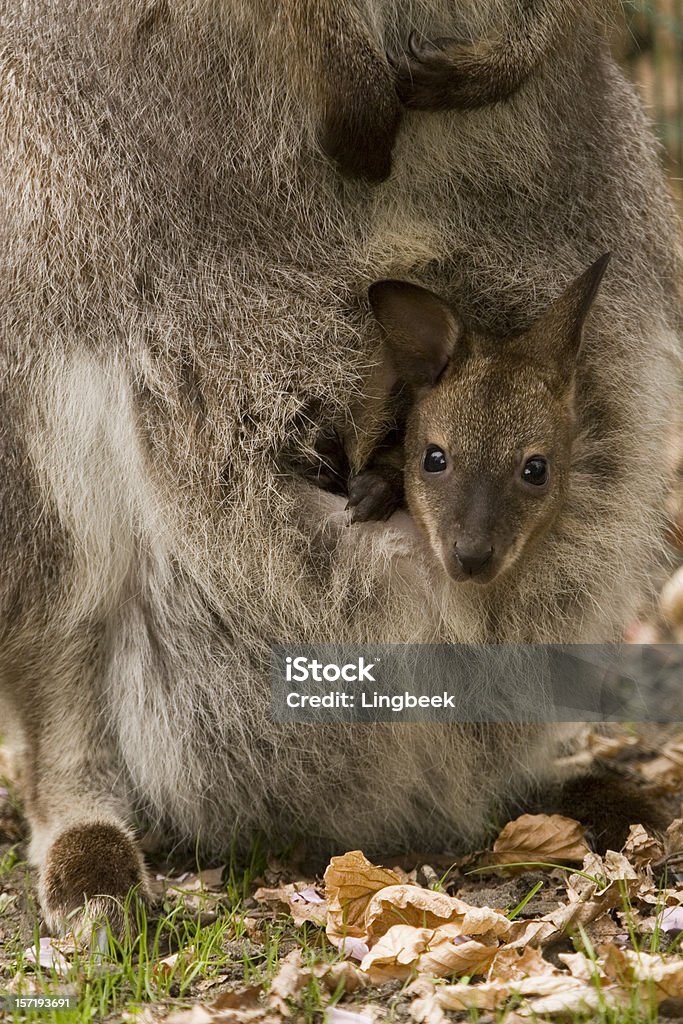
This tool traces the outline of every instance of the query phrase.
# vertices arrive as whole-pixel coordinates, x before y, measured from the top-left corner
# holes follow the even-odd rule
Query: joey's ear
[[[375,317],[384,330],[386,344],[395,373],[399,379],[415,386],[432,386],[445,369],[463,331],[461,322],[450,306],[438,296],[424,288],[404,281],[384,280],[374,283],[369,290],[369,299]]]
[[[567,287],[563,294],[558,298],[533,326],[529,332],[528,337],[540,358],[545,362],[553,362],[570,373],[581,347],[584,323],[594,301],[611,256],[609,252],[603,255]]]

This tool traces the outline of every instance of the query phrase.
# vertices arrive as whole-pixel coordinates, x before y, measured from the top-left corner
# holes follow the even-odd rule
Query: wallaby
[[[381,373],[387,407],[395,394],[400,444],[371,451],[365,468],[349,480],[349,502],[353,523],[386,518],[405,502],[437,559],[453,579],[487,583],[512,566],[531,542],[540,539],[559,514],[567,492],[577,425],[584,421],[576,383],[584,324],[610,257],[607,253],[578,278],[527,331],[502,339],[467,330],[456,311],[436,294],[406,281],[379,281],[370,288],[370,304],[384,334],[384,357]],[[362,437],[377,427],[372,422],[363,428],[362,412],[354,427]],[[370,408],[375,418],[378,411],[376,401]]]
[[[638,99],[607,51],[601,4],[500,0],[337,0],[336,4],[179,0],[0,1],[0,311],[0,693],[3,729],[18,750],[42,908],[51,929],[77,921],[84,898],[112,915],[133,883],[146,890],[136,830],[151,822],[171,841],[222,853],[234,834],[245,844],[260,829],[272,840],[302,838],[327,850],[362,846],[370,856],[404,848],[451,849],[480,841],[493,807],[524,798],[552,768],[558,739],[553,726],[276,726],[270,717],[270,647],[274,643],[615,641],[648,590],[666,484],[660,461],[670,418],[679,329],[677,220]],[[454,586],[409,514],[348,529],[345,495],[326,492],[285,469],[288,460],[309,456],[317,430],[351,420],[381,333],[365,298],[371,281],[408,279],[442,297],[478,333],[502,337],[529,330],[593,252],[614,255],[585,328],[577,386],[581,415],[573,445],[571,485],[543,540],[543,559],[523,557],[484,586]],[[410,110],[401,75],[388,60],[409,38],[494,40],[501,56],[508,41],[538,38],[518,26],[533,14],[565,28],[560,42],[538,50],[534,67],[506,101],[463,111]],[[396,123],[391,175],[380,186],[342,174],[323,149],[326,117],[349,123],[348,110],[369,120],[338,145],[348,172],[360,176],[393,138],[372,120]],[[362,76],[377,66],[388,115]],[[387,174],[385,156],[368,176]]]

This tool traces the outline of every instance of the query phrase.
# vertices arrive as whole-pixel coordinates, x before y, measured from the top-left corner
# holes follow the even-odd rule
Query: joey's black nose
[[[464,572],[472,576],[477,574],[482,571],[491,558],[493,553],[493,547],[467,546],[456,545],[455,552],[457,560]]]

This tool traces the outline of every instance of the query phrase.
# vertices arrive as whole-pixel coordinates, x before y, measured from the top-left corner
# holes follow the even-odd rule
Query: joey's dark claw
[[[396,69],[401,59],[397,53],[393,48],[387,47],[385,49],[385,53],[388,63],[395,69]]]
[[[421,58],[421,46],[418,40],[417,34],[414,30],[409,34],[408,44],[408,48],[413,58],[419,61]]]

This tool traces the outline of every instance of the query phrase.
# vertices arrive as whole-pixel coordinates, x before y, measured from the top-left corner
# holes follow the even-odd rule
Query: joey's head
[[[545,532],[559,514],[567,488],[575,429],[575,370],[581,347],[583,326],[610,258],[607,253],[578,278],[526,332],[508,337],[491,337],[468,330],[450,305],[426,289],[402,281],[380,281],[371,286],[369,295],[373,311],[384,332],[386,362],[396,384],[411,389],[412,396],[405,437],[405,490],[409,510],[425,534],[433,550],[453,579],[487,583],[523,557],[543,558],[542,552],[528,546]]]

